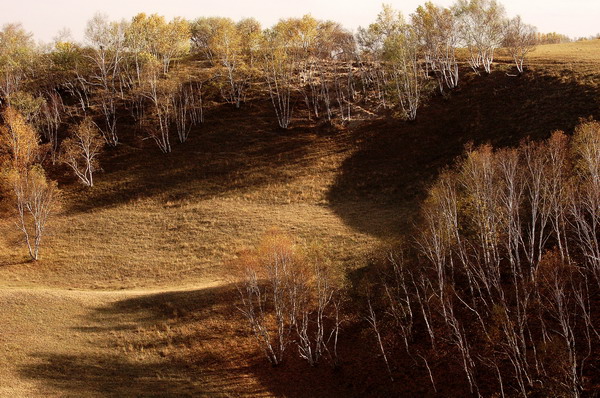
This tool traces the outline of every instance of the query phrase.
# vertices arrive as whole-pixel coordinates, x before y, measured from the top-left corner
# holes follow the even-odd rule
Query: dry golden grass
[[[567,63],[600,63],[600,38],[593,40],[588,40],[559,44],[541,45],[536,48],[529,56],[532,62],[537,62],[541,61]]]
[[[308,240],[318,237],[331,247],[331,255],[342,263],[348,260],[348,253],[358,246],[364,248],[375,242],[373,238],[355,232],[324,207],[301,204],[270,205],[233,199],[208,199],[210,200],[165,207],[155,203],[141,203],[94,211],[74,217],[62,216],[54,222],[53,235],[47,239],[42,260],[35,263],[14,262],[10,265],[9,260],[25,258],[21,248],[3,250],[6,265],[1,268],[2,284],[9,286],[20,286],[26,284],[70,288],[106,288],[110,289],[152,286],[170,286],[217,280],[223,277],[221,265],[236,254],[240,249],[254,245],[265,231],[272,227],[282,228]]]
[[[355,151],[347,132],[320,132],[304,127],[287,136],[262,130],[271,128],[270,118],[261,123],[248,124],[245,113],[215,110],[224,116],[202,127],[191,142],[177,146],[173,154],[165,156],[147,143],[131,142],[104,157],[105,172],[97,175],[97,185],[89,191],[57,169],[66,198],[63,208],[50,224],[50,234],[44,241],[40,262],[29,262],[14,225],[6,218],[0,224],[0,303],[2,385],[0,396],[209,396],[273,395],[260,376],[263,362],[233,305],[235,292],[226,284],[229,276],[224,265],[240,251],[256,244],[267,230],[276,227],[306,242],[318,241],[339,267],[353,267],[380,239],[351,228],[328,205],[327,195],[342,162]],[[240,132],[234,125],[246,123],[249,133]]]
[[[221,265],[241,250],[255,244],[268,229],[276,227],[305,240],[320,240],[342,264],[355,259],[376,240],[347,226],[327,205],[327,194],[341,162],[353,152],[343,136],[320,136],[304,130],[291,137],[270,133],[261,143],[259,130],[237,139],[238,131],[220,131],[228,121],[222,118],[216,126],[203,126],[202,130],[216,128],[218,132],[206,134],[176,148],[176,153],[162,156],[152,146],[146,150],[126,149],[105,160],[106,173],[98,174],[96,187],[87,190],[68,179],[62,186],[67,195],[63,210],[52,222],[50,235],[44,242],[40,262],[27,263],[23,248],[14,245],[19,235],[9,220],[0,224],[4,239],[0,240],[0,279],[4,285],[18,286],[27,283],[45,286],[72,288],[127,288],[145,286],[170,286],[222,278]],[[234,113],[232,123],[243,123],[244,114]]]
[[[96,176],[97,186],[87,191],[61,169],[52,171],[65,193],[64,207],[52,223],[37,263],[27,262],[24,248],[14,243],[19,237],[9,220],[0,221],[0,396],[113,397],[146,396],[327,396],[376,394],[385,382],[370,370],[370,348],[343,373],[334,373],[326,367],[311,369],[291,360],[283,369],[272,370],[265,362],[232,304],[236,291],[229,283],[225,264],[241,250],[256,244],[264,232],[275,227],[306,242],[317,241],[338,266],[351,271],[365,264],[371,253],[385,241],[398,238],[410,225],[427,184],[462,151],[468,141],[513,145],[526,136],[542,139],[555,129],[571,129],[581,117],[600,116],[600,41],[539,47],[531,56],[528,72],[519,78],[506,76],[509,65],[497,65],[498,72],[486,78],[465,73],[460,88],[447,99],[433,97],[415,124],[366,118],[339,130],[297,119],[291,132],[276,131],[268,101],[256,101],[240,111],[215,105],[207,109],[206,124],[194,131],[190,142],[175,146],[173,154],[163,155],[148,142],[133,138],[133,131],[123,131],[124,144],[101,158],[105,172]],[[408,370],[404,385],[414,396],[424,396],[428,390],[412,381]]]
[[[253,385],[257,393],[266,391],[250,373],[232,371],[229,378],[224,377],[232,367],[218,369],[211,367],[210,355],[215,355],[222,365],[249,352],[247,342],[242,338],[237,344],[246,343],[244,349],[226,359],[216,356],[235,347],[219,345],[217,331],[231,325],[219,315],[205,298],[203,291],[210,291],[211,285],[202,289],[180,292],[132,291],[76,292],[64,290],[38,289],[4,289],[0,298],[2,330],[0,345],[3,349],[0,396],[27,397],[40,396],[49,397],[198,396],[231,396]],[[175,305],[184,308],[180,297],[190,297],[194,312],[208,318],[202,310],[203,306],[213,309],[208,320],[192,328],[179,323],[179,315],[168,311]],[[190,353],[187,345],[194,346],[194,353],[201,355],[194,362],[207,365],[189,370],[190,359],[184,361],[171,353]],[[194,345],[194,337],[202,341],[203,345]],[[190,343],[181,344],[186,338]],[[234,366],[244,367],[243,362]],[[235,340],[223,339],[228,343]]]

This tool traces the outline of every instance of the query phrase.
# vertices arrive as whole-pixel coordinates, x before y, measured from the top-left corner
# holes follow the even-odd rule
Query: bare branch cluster
[[[276,366],[284,361],[286,349],[291,345],[295,346],[299,356],[313,366],[320,362],[322,358],[328,358],[333,365],[337,365],[337,345],[341,323],[340,309],[342,302],[341,288],[342,280],[326,260],[319,256],[305,257],[286,236],[275,231],[266,236],[261,245],[256,251],[244,254],[237,265],[240,278],[238,285],[241,302],[238,308],[248,321],[259,346],[263,349],[269,361]]]
[[[571,141],[563,132],[555,132],[549,140],[539,143],[525,142],[519,148],[495,150],[489,146],[469,150],[456,167],[444,173],[432,188],[423,209],[416,250],[422,260],[415,262],[392,256],[388,261],[378,301],[385,318],[392,320],[392,332],[414,358],[420,358],[430,372],[427,356],[435,358],[443,350],[455,350],[472,391],[478,394],[483,371],[497,374],[498,392],[528,396],[531,391],[541,391],[551,395],[581,396],[583,389],[583,375],[592,370],[588,360],[600,343],[600,333],[594,321],[599,316],[594,304],[600,291],[599,233],[600,215],[600,123],[594,121],[581,123]],[[366,318],[377,336],[383,335],[381,315],[378,324],[370,303]],[[429,337],[429,348],[408,343],[420,332]],[[378,345],[390,370],[388,349],[378,336]]]

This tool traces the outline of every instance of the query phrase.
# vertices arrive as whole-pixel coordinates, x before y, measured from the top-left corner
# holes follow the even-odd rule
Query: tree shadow
[[[410,229],[418,213],[419,203],[424,199],[427,189],[442,169],[452,164],[463,152],[468,142],[477,145],[489,143],[497,147],[514,146],[527,137],[536,140],[547,138],[555,129],[571,133],[581,118],[593,117],[600,118],[600,91],[598,87],[579,83],[572,71],[540,72],[533,70],[519,76],[509,76],[503,71],[497,71],[488,76],[465,75],[459,88],[445,98],[436,95],[422,108],[415,122],[404,122],[390,119],[367,121],[353,131],[359,147],[354,154],[345,160],[334,183],[328,193],[328,199],[333,210],[349,225],[360,231],[384,238],[398,235]]]
[[[233,284],[194,290],[128,295],[109,304],[95,308],[83,317],[76,331],[84,334],[93,345],[88,351],[71,353],[36,352],[33,356],[36,363],[20,368],[21,377],[38,383],[40,394],[67,397],[187,397],[210,396],[361,397],[369,396],[428,397],[470,396],[458,357],[442,349],[431,365],[438,391],[431,386],[426,368],[398,347],[394,350],[394,381],[389,381],[383,360],[377,351],[375,337],[359,320],[349,320],[344,324],[340,342],[340,366],[334,369],[326,361],[312,368],[298,357],[291,345],[284,364],[278,367],[270,366],[258,347],[247,325],[233,305],[237,291]],[[493,393],[498,385],[488,382],[487,375],[482,375],[482,391]]]
[[[121,126],[124,143],[115,148],[108,148],[100,159],[104,171],[97,174],[94,188],[76,186],[69,190],[71,198],[67,210],[76,212],[115,206],[121,203],[151,197],[160,197],[166,201],[189,198],[206,199],[233,191],[246,191],[289,179],[289,168],[308,165],[315,160],[306,155],[316,136],[311,125],[301,120],[292,128],[283,132],[275,128],[276,124],[268,103],[261,101],[236,110],[224,105],[218,105],[212,108],[204,123],[194,128],[186,142],[179,143],[176,136],[171,137],[173,151],[167,154],[161,153],[151,140],[146,139],[130,125]],[[76,181],[64,167],[58,175],[61,182],[75,185]]]
[[[82,319],[75,331],[88,335],[96,349],[89,352],[72,354],[40,352],[34,354],[35,362],[20,369],[21,377],[38,382],[40,391],[46,394],[50,391],[68,397],[99,396],[114,397],[257,396],[271,395],[288,396],[352,396],[352,390],[342,386],[345,381],[329,367],[313,368],[291,361],[288,366],[272,368],[257,348],[255,339],[250,333],[244,320],[233,305],[237,291],[233,284],[196,290],[143,294],[118,300],[108,305],[94,309]],[[332,384],[322,380],[324,373],[338,381]]]
[[[231,286],[188,291],[142,294],[118,300],[108,305],[96,308],[85,317],[75,331],[89,334],[89,338],[99,350],[90,350],[89,354],[62,354],[43,352],[35,354],[36,364],[23,367],[20,372],[23,377],[40,382],[40,391],[59,391],[60,396],[78,397],[87,396],[126,397],[164,397],[229,396],[226,391],[239,391],[240,384],[247,373],[243,363],[239,367],[231,362],[231,354],[225,353],[199,352],[193,344],[199,341],[208,342],[219,338],[223,329],[198,327],[210,317],[231,316],[230,297],[234,293]],[[261,395],[265,391],[258,385],[244,385],[248,395]]]
[[[130,361],[125,358],[107,355],[86,356],[74,355],[60,355],[43,353],[36,356],[42,363],[22,370],[22,375],[31,379],[41,381],[44,385],[41,391],[47,391],[48,386],[54,391],[59,390],[61,397],[87,397],[92,396],[115,397],[181,397],[214,396],[224,389],[224,386],[206,384],[200,387],[189,378],[177,370],[166,368],[163,363],[142,364],[135,361]],[[222,382],[226,384],[228,379],[222,378]]]

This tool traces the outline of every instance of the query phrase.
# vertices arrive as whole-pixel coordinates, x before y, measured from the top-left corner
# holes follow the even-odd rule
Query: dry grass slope
[[[359,119],[340,131],[297,119],[289,132],[276,131],[268,102],[255,101],[240,111],[217,105],[208,108],[205,124],[192,133],[191,142],[176,146],[172,155],[162,155],[148,142],[141,142],[126,131],[123,145],[103,157],[104,173],[97,175],[97,186],[87,191],[61,170],[53,171],[66,195],[66,204],[52,226],[53,233],[44,243],[41,262],[27,263],[23,248],[14,245],[17,235],[9,220],[0,223],[0,396],[24,397],[139,396],[355,396],[386,393],[385,381],[368,369],[381,363],[363,353],[336,373],[325,367],[310,369],[292,361],[286,368],[272,370],[266,365],[231,304],[235,291],[229,282],[225,264],[240,250],[256,244],[262,233],[275,226],[303,240],[318,241],[339,266],[356,270],[384,242],[399,238],[409,228],[425,189],[440,171],[456,158],[468,142],[513,145],[526,137],[545,138],[556,128],[570,132],[580,117],[600,117],[600,41],[540,47],[532,54],[528,72],[520,77],[506,76],[513,68],[501,63],[490,77],[465,75],[460,88],[448,98],[433,97],[414,124],[390,120]],[[414,382],[407,367],[402,393],[423,396],[432,394],[428,385]],[[439,394],[448,396],[466,386],[451,382]],[[345,344],[352,347],[350,330]]]

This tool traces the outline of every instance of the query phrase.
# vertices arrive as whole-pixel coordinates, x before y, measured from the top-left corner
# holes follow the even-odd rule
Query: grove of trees
[[[495,149],[489,145],[468,149],[455,165],[442,173],[430,188],[412,238],[392,250],[384,259],[377,260],[359,285],[360,298],[350,298],[346,277],[318,255],[318,248],[301,246],[280,232],[270,232],[256,249],[242,253],[232,267],[240,297],[238,308],[247,320],[258,345],[273,366],[279,366],[296,353],[314,367],[324,358],[334,367],[339,365],[338,346],[349,324],[361,319],[365,328],[372,330],[367,340],[381,360],[381,369],[394,381],[401,363],[412,361],[435,391],[450,375],[462,374],[473,395],[496,393],[501,396],[583,396],[585,380],[595,373],[600,339],[598,303],[600,288],[600,122],[582,121],[571,138],[559,130],[543,142],[524,141],[516,148]],[[433,366],[443,358],[447,367]]]
[[[281,365],[292,350],[311,366],[327,361],[338,367],[338,344],[347,312],[362,320],[392,381],[398,358],[408,356],[424,370],[434,389],[440,376],[430,365],[443,354],[453,355],[473,395],[492,383],[501,395],[581,396],[586,374],[596,371],[600,338],[597,303],[600,287],[600,123],[586,120],[577,127],[572,138],[560,131],[544,142],[525,141],[517,148],[495,149],[487,145],[469,149],[457,163],[439,176],[423,204],[415,238],[387,257],[365,285],[362,310],[348,307],[347,280],[315,249],[302,248],[283,233],[270,233],[257,249],[243,253],[235,264],[240,311],[270,364]],[[128,21],[111,21],[99,13],[88,22],[83,44],[62,35],[49,45],[37,45],[20,24],[5,25],[0,32],[0,155],[3,199],[10,203],[11,214],[33,261],[37,260],[49,220],[60,206],[61,193],[47,170],[65,167],[90,190],[101,168],[102,152],[123,144],[122,126],[132,127],[136,134],[155,143],[165,155],[175,150],[175,138],[183,146],[196,127],[204,123],[204,101],[220,102],[242,113],[248,101],[262,101],[273,109],[273,123],[286,130],[302,115],[312,122],[341,123],[351,121],[358,107],[418,122],[419,111],[430,95],[445,95],[460,86],[461,73],[490,74],[499,48],[505,48],[519,74],[526,73],[526,57],[537,44],[565,40],[558,34],[541,35],[518,17],[508,19],[502,5],[494,0],[458,0],[451,8],[427,2],[407,17],[386,4],[371,25],[352,33],[337,23],[306,16],[281,20],[265,30],[257,20],[202,17],[192,21],[140,13]]]
[[[578,125],[572,138],[559,130],[544,142],[524,142],[517,148],[495,149],[488,145],[468,150],[455,166],[442,174],[431,188],[423,207],[418,236],[402,256],[391,256],[381,271],[376,304],[383,318],[389,318],[385,332],[373,327],[375,335],[390,333],[405,344],[406,353],[429,364],[442,351],[450,350],[456,353],[472,392],[478,393],[480,380],[495,374],[498,391],[503,395],[528,396],[533,390],[549,396],[581,396],[585,375],[596,371],[592,354],[600,344],[597,302],[600,284],[598,241],[600,220],[600,122],[586,121]],[[386,347],[379,345],[385,358],[390,357]],[[435,383],[435,373],[430,378]]]
[[[524,72],[525,58],[536,43],[548,40],[518,18],[507,19],[502,6],[494,0],[462,0],[447,8],[427,2],[407,18],[386,4],[373,23],[353,34],[336,22],[318,20],[309,15],[281,20],[272,27],[264,29],[256,19],[248,18],[236,22],[228,18],[202,17],[190,22],[178,17],[168,21],[158,15],[138,14],[129,21],[112,21],[98,13],[88,22],[83,45],[61,33],[50,45],[38,46],[20,24],[5,25],[0,34],[0,93],[3,103],[13,105],[39,130],[46,141],[51,143],[52,158],[56,160],[60,130],[67,124],[77,124],[80,119],[90,116],[109,147],[119,144],[119,120],[128,117],[119,110],[128,109],[143,133],[154,141],[163,152],[170,152],[172,131],[177,130],[180,141],[185,141],[190,128],[202,120],[202,91],[220,94],[220,99],[241,108],[250,95],[266,95],[271,101],[276,121],[281,128],[288,128],[292,122],[295,108],[304,103],[303,112],[311,119],[349,121],[356,105],[392,110],[396,115],[411,120],[416,119],[418,111],[436,85],[442,93],[456,88],[460,81],[457,49],[468,49],[468,63],[476,73],[490,73],[495,52],[501,45],[507,48],[520,74]],[[197,69],[172,68],[173,64],[187,57],[199,60]]]

